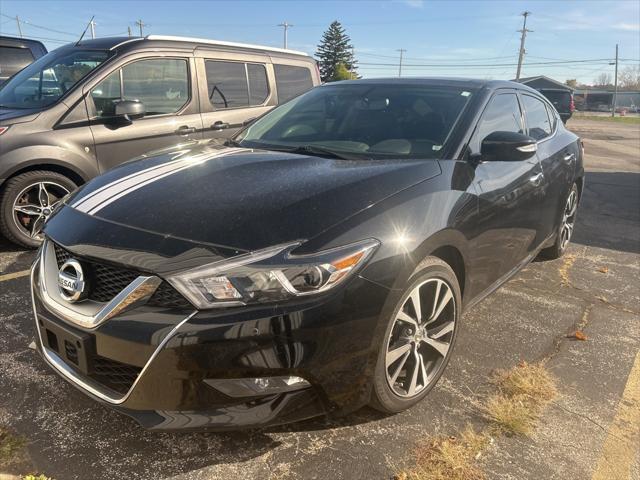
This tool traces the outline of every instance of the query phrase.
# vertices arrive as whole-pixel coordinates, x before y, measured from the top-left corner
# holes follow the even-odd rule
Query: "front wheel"
[[[434,386],[442,374],[449,360],[456,337],[458,328],[461,300],[460,290],[456,276],[449,265],[436,257],[427,257],[418,267],[408,283],[408,287],[400,299],[388,324],[378,357],[375,372],[371,406],[386,413],[396,413],[404,410],[419,402]]]
[[[562,217],[557,233],[555,242],[552,246],[545,249],[540,252],[540,257],[547,260],[551,260],[559,258],[564,255],[572,237],[575,225],[576,218],[579,199],[578,185],[574,183],[568,196],[563,210]]]
[[[16,176],[8,180],[3,188],[0,200],[0,230],[7,239],[23,247],[32,248],[38,247],[42,240],[41,230],[47,218],[51,215],[57,204],[62,198],[77,187],[75,183],[65,176],[56,172],[48,171],[31,171]]]

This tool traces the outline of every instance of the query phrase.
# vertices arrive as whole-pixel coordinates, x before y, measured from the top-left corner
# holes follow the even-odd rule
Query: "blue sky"
[[[513,78],[516,68],[506,64],[516,63],[522,22],[521,11],[532,11],[528,21],[527,55],[522,76],[546,75],[563,80],[571,77],[590,84],[601,72],[614,72],[606,60],[614,56],[615,44],[619,42],[622,65],[638,65],[640,57],[640,4],[637,0],[593,1],[530,0],[526,1],[442,1],[420,0],[370,1],[305,1],[185,1],[57,1],[1,0],[0,5],[0,33],[10,35],[17,34],[16,21],[9,18],[17,15],[26,22],[21,25],[25,36],[44,37],[43,41],[50,49],[77,38],[91,16],[95,15],[97,37],[126,33],[128,25],[136,32],[135,20],[141,18],[146,25],[144,33],[193,36],[276,46],[282,46],[282,29],[276,26],[285,20],[295,25],[289,30],[289,47],[313,54],[323,31],[335,18],[342,23],[351,37],[362,76],[397,76],[398,48],[406,49],[404,75],[450,75],[489,78]],[[551,62],[559,60],[589,60],[589,62],[558,65],[527,65],[532,63]]]

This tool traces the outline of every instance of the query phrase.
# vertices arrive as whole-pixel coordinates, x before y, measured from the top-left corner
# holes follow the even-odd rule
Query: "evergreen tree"
[[[318,61],[322,82],[328,82],[336,80],[336,72],[340,63],[350,72],[355,73],[356,66],[356,62],[353,55],[353,49],[349,38],[344,29],[338,21],[334,21],[324,33],[316,54]]]

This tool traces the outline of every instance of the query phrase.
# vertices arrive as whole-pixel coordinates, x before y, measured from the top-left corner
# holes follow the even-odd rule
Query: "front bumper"
[[[92,329],[77,326],[51,311],[43,301],[37,261],[32,272],[32,296],[38,336],[37,347],[47,363],[60,375],[85,394],[132,417],[145,427],[152,429],[230,429],[287,423],[327,413],[345,414],[369,402],[370,386],[381,330],[380,319],[389,291],[358,276],[332,295],[284,306],[270,306],[235,308],[225,310],[193,311],[178,309],[161,309],[144,305],[125,311]],[[80,366],[68,360],[65,348],[51,349],[50,331],[83,339],[91,353],[102,360],[131,367],[134,380],[128,389],[111,389],[93,371],[90,361]],[[273,377],[286,375],[299,376],[311,385],[299,390],[275,394],[231,398],[204,380]]]

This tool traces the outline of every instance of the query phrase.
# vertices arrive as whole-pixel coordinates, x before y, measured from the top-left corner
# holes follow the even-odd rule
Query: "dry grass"
[[[14,435],[5,427],[0,426],[0,467],[11,465],[20,462],[23,458],[24,447],[27,441],[24,438]]]
[[[415,466],[408,470],[398,473],[395,478],[399,480],[484,480],[486,477],[476,461],[490,440],[484,433],[477,433],[472,427],[467,427],[459,437],[446,437],[440,436],[431,438],[418,445],[415,451]]]
[[[543,363],[531,364],[523,362],[509,370],[499,370],[494,376],[492,381],[498,388],[499,392],[490,396],[484,407],[485,414],[502,433],[526,435],[530,434],[544,407],[557,396],[556,382]]]

